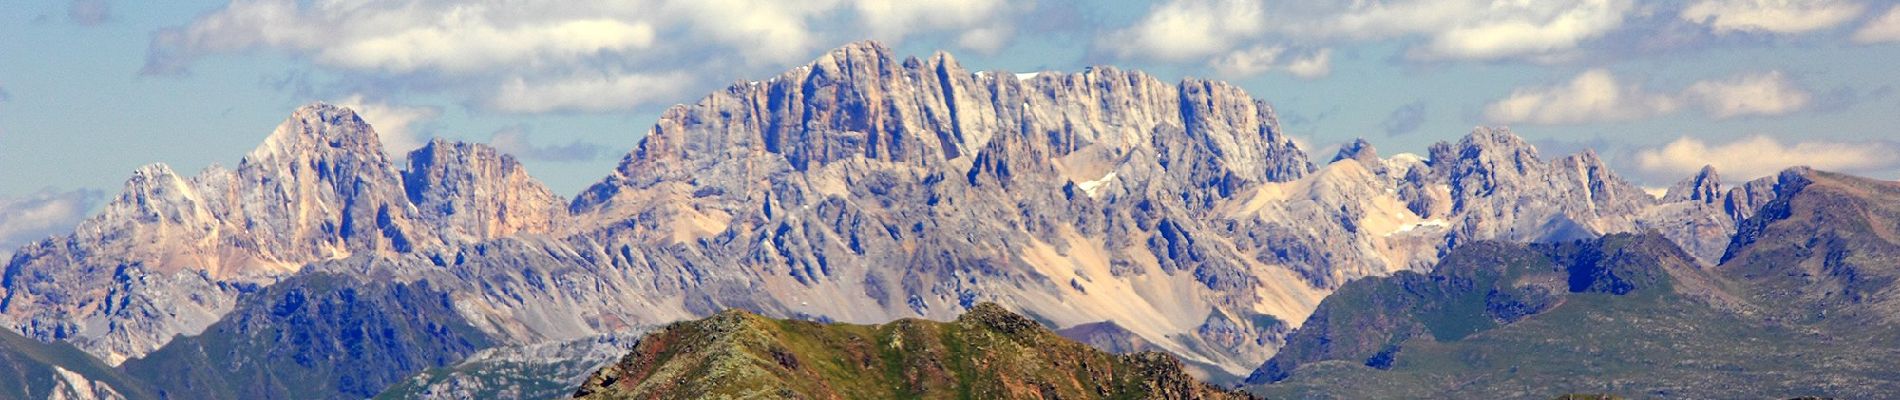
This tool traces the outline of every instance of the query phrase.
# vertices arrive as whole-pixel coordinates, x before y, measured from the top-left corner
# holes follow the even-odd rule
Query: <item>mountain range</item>
[[[119,195],[72,232],[27,245],[8,260],[0,287],[0,324],[31,339],[68,344],[93,357],[80,380],[134,398],[342,398],[455,396],[473,393],[570,393],[587,371],[630,349],[630,335],[692,318],[737,319],[722,309],[814,322],[875,324],[910,318],[951,322],[991,301],[1072,339],[1118,352],[1166,351],[1198,376],[1272,392],[1310,382],[1403,372],[1425,335],[1445,347],[1567,313],[1603,291],[1666,292],[1708,303],[1708,312],[1763,324],[1807,324],[1853,317],[1882,326],[1893,316],[1880,263],[1895,230],[1886,218],[1828,248],[1804,241],[1839,224],[1808,216],[1884,212],[1893,199],[1880,182],[1799,169],[1725,189],[1713,168],[1684,179],[1658,198],[1615,175],[1593,151],[1549,159],[1506,128],[1482,128],[1418,154],[1383,156],[1361,139],[1317,163],[1283,131],[1270,104],[1226,82],[1190,79],[1169,83],[1144,73],[1100,66],[1075,73],[968,71],[947,53],[900,59],[880,43],[859,41],[765,81],[738,82],[693,104],[670,107],[608,176],[568,200],[542,186],[513,158],[485,145],[436,140],[400,158],[385,153],[375,129],[350,109],[317,103],[298,109],[233,169],[213,167],[186,177],[159,163],[135,170]],[[1668,278],[1619,290],[1624,270],[1610,270],[1610,289],[1524,283],[1510,279],[1548,278],[1554,265],[1619,261],[1601,252],[1629,240],[1644,250],[1645,278]],[[1501,288],[1507,310],[1471,314],[1472,285],[1440,287],[1421,298],[1381,297],[1461,272],[1485,248],[1523,260],[1463,280]],[[1840,198],[1796,212],[1808,182],[1847,181]],[[1817,261],[1799,280],[1776,267],[1791,257]],[[1338,361],[1388,367],[1320,374]],[[1457,319],[1452,337],[1416,334],[1443,329],[1434,318]],[[34,382],[50,382],[44,361],[33,361]],[[487,377],[490,368],[508,368],[522,379]],[[1358,336],[1381,323],[1404,328]],[[1442,381],[1448,369],[1415,378]]]

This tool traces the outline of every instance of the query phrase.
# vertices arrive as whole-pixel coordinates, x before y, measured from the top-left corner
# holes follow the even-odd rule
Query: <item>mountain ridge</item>
[[[944,320],[985,300],[1020,304],[1024,315],[1062,328],[1107,321],[1155,347],[1225,374],[1244,374],[1267,359],[1328,293],[1351,280],[1431,267],[1446,248],[1484,240],[1549,241],[1657,228],[1701,258],[1745,216],[1773,201],[1773,181],[1729,189],[1719,205],[1705,197],[1660,201],[1621,180],[1591,152],[1548,161],[1508,129],[1479,128],[1457,142],[1433,145],[1427,158],[1403,155],[1380,159],[1370,147],[1319,166],[1280,129],[1272,107],[1235,86],[1203,79],[1166,83],[1148,74],[1109,67],[1029,76],[965,70],[949,53],[900,60],[880,43],[859,41],[765,81],[737,83],[691,104],[671,107],[613,171],[569,201],[548,191],[507,156],[485,146],[432,141],[399,168],[381,151],[374,130],[348,109],[318,104],[294,112],[236,171],[215,167],[185,179],[161,165],[136,172],[125,193],[85,228],[29,246],[8,262],[0,315],[9,327],[40,340],[69,340],[114,365],[158,350],[176,335],[196,336],[246,305],[284,300],[245,297],[295,277],[319,273],[359,274],[442,290],[451,312],[502,345],[569,340],[742,308],[772,316],[865,323],[913,317]]]
[[[1352,282],[1327,299],[1301,329],[1290,335],[1286,347],[1249,377],[1250,388],[1261,395],[1316,398],[1457,397],[1469,395],[1547,396],[1553,391],[1586,391],[1661,398],[1795,397],[1799,396],[1876,397],[1893,391],[1897,376],[1885,367],[1900,358],[1887,344],[1900,335],[1893,325],[1900,272],[1891,267],[1900,256],[1900,237],[1892,234],[1900,215],[1900,184],[1794,167],[1771,179],[1777,195],[1741,223],[1719,265],[1700,264],[1684,249],[1658,235],[1615,235],[1563,244],[1477,243],[1457,248],[1430,273],[1406,272]]]

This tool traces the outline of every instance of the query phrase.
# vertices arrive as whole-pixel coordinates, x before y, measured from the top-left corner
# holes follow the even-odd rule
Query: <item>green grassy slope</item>
[[[994,304],[981,304],[952,323],[907,319],[880,325],[851,325],[768,319],[742,311],[727,311],[703,320],[677,323],[644,338],[629,355],[588,380],[578,397],[594,399],[700,398],[991,399],[1038,398],[1091,399],[1215,399],[1248,398],[1245,394],[1223,391],[1198,382],[1185,373],[1180,362],[1159,353],[1112,355],[1066,339],[1034,322]]]

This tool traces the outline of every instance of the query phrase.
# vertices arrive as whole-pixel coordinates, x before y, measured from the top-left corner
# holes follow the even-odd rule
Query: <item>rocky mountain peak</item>
[[[469,242],[526,233],[550,233],[566,215],[564,200],[533,178],[514,157],[501,153],[488,145],[447,141],[439,138],[408,154],[409,166],[403,172],[403,182],[408,200],[418,209],[420,217],[433,225],[437,233],[452,241]]]
[[[1457,157],[1491,169],[1503,168],[1522,173],[1534,168],[1540,162],[1536,148],[1505,127],[1478,127],[1460,141],[1457,146]]]
[[[1723,194],[1721,184],[1721,179],[1715,168],[1711,166],[1705,166],[1695,175],[1678,182],[1668,189],[1662,200],[1668,202],[1694,201],[1704,203],[1714,203],[1722,200]]]
[[[1351,159],[1359,161],[1362,165],[1372,165],[1380,159],[1377,151],[1371,143],[1363,138],[1358,138],[1341,146],[1339,150],[1329,163],[1347,159]]]
[[[1812,181],[1811,177],[1815,170],[1805,166],[1787,168],[1776,175],[1758,178],[1744,183],[1728,191],[1723,200],[1723,208],[1734,221],[1742,221],[1754,216],[1760,209],[1776,198],[1798,191]]]
[[[379,161],[384,158],[381,143],[377,134],[353,109],[324,103],[313,103],[299,108],[254,150],[245,159],[245,164],[270,163],[274,161],[284,162],[288,158],[298,158],[345,154]]]

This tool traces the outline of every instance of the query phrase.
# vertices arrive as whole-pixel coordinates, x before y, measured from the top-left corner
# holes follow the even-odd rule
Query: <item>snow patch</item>
[[[1092,197],[1096,196],[1098,191],[1109,182],[1116,178],[1117,174],[1111,171],[1099,179],[1077,183],[1077,187],[1083,191],[1088,195]]]
[[[1017,79],[1024,81],[1032,79],[1040,75],[1043,72],[1034,72],[1030,73],[1018,73],[1014,74]]]
[[[1422,221],[1404,224],[1399,227],[1392,232],[1385,235],[1390,236],[1408,233],[1422,227],[1429,227],[1437,229],[1442,229],[1450,227],[1448,221],[1444,219],[1431,219]]]
[[[1668,190],[1667,188],[1653,187],[1642,187],[1641,190],[1654,198],[1659,200],[1666,196]]]

